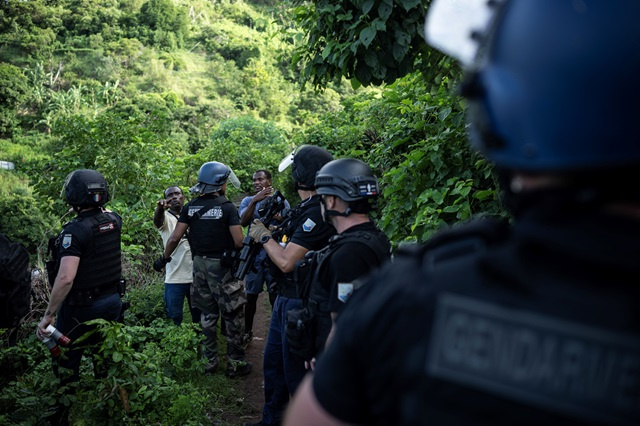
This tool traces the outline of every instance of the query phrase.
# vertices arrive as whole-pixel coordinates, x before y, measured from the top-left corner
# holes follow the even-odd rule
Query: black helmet
[[[212,161],[203,164],[200,169],[198,175],[198,184],[191,188],[190,191],[205,194],[219,191],[229,178],[236,188],[239,187],[239,181],[231,169],[231,168],[224,164],[219,162]]]
[[[110,198],[107,182],[102,174],[94,170],[86,169],[81,169],[70,173],[65,180],[64,188],[66,200],[69,205],[82,208],[102,206],[108,202]]]
[[[357,159],[346,158],[331,161],[322,167],[316,176],[315,185],[317,189],[317,193],[323,195],[333,195],[338,197],[343,200],[348,202],[377,197],[379,193],[378,181],[372,170],[367,164],[362,161]]]
[[[283,171],[290,163],[292,168],[292,176],[295,182],[301,189],[310,190],[314,190],[315,177],[317,172],[326,164],[334,158],[329,152],[322,148],[310,145],[302,145],[295,150],[291,155],[286,157],[280,164],[279,171]]]

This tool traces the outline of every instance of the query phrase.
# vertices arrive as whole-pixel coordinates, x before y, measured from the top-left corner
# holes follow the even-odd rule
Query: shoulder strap
[[[334,249],[348,242],[354,242],[364,244],[374,252],[379,262],[382,263],[390,257],[391,246],[388,240],[381,231],[376,230],[376,232],[364,231],[359,231],[337,235],[332,237],[330,240],[329,248]]]
[[[303,299],[308,297],[311,290],[311,285],[318,277],[327,261],[339,247],[349,242],[356,242],[366,246],[372,250],[377,258],[380,265],[390,258],[390,244],[384,235],[378,230],[377,232],[365,231],[359,231],[335,235],[329,239],[329,244],[321,250],[313,252],[313,258],[311,266],[312,270],[310,279],[302,286],[301,293]]]
[[[488,219],[468,223],[462,226],[451,228],[436,235],[424,244],[413,244],[401,247],[398,251],[398,256],[406,256],[420,259],[423,269],[427,270],[434,269],[437,265],[458,259],[465,256],[483,251],[486,247],[505,240],[508,236],[510,231],[507,222]]]
[[[296,264],[294,271],[294,278],[297,284],[298,298],[305,300],[308,299],[311,290],[311,286],[320,267],[324,262],[331,247],[329,245],[317,251],[310,251],[306,253],[304,258]]]

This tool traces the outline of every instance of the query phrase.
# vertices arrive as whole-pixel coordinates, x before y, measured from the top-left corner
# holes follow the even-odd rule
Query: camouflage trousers
[[[217,332],[216,328],[219,316],[223,318],[226,328],[227,354],[231,360],[244,360],[244,350],[242,344],[242,335],[244,328],[244,305],[246,301],[243,282],[239,280],[234,279],[229,268],[222,267],[220,259],[194,256],[193,263],[194,278],[191,293],[192,304],[202,312],[200,321],[204,336],[204,355],[211,361],[218,361],[218,355]]]

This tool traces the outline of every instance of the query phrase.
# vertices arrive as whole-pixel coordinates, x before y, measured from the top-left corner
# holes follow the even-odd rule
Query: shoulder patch
[[[338,295],[337,293],[338,298],[341,302],[346,303],[351,296],[353,292],[354,287],[353,283],[338,283]]]
[[[115,224],[112,222],[108,222],[110,223],[106,223],[99,226],[99,233],[109,232],[115,230]]]
[[[309,218],[303,223],[302,227],[305,232],[311,232],[314,228],[316,225],[316,223],[310,218]]]
[[[70,247],[72,242],[72,234],[64,234],[63,237],[62,242],[61,244],[64,249],[66,249]]]

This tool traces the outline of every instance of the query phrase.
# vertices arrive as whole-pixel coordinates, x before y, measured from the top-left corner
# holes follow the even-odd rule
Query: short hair
[[[178,188],[183,195],[184,195],[184,193],[180,186],[176,185],[169,185],[163,192],[163,197],[166,198],[166,191],[171,188]]]
[[[265,174],[266,178],[270,180],[272,179],[272,175],[271,174],[268,170],[264,169],[259,169],[254,172],[254,174],[256,173],[263,172]]]

